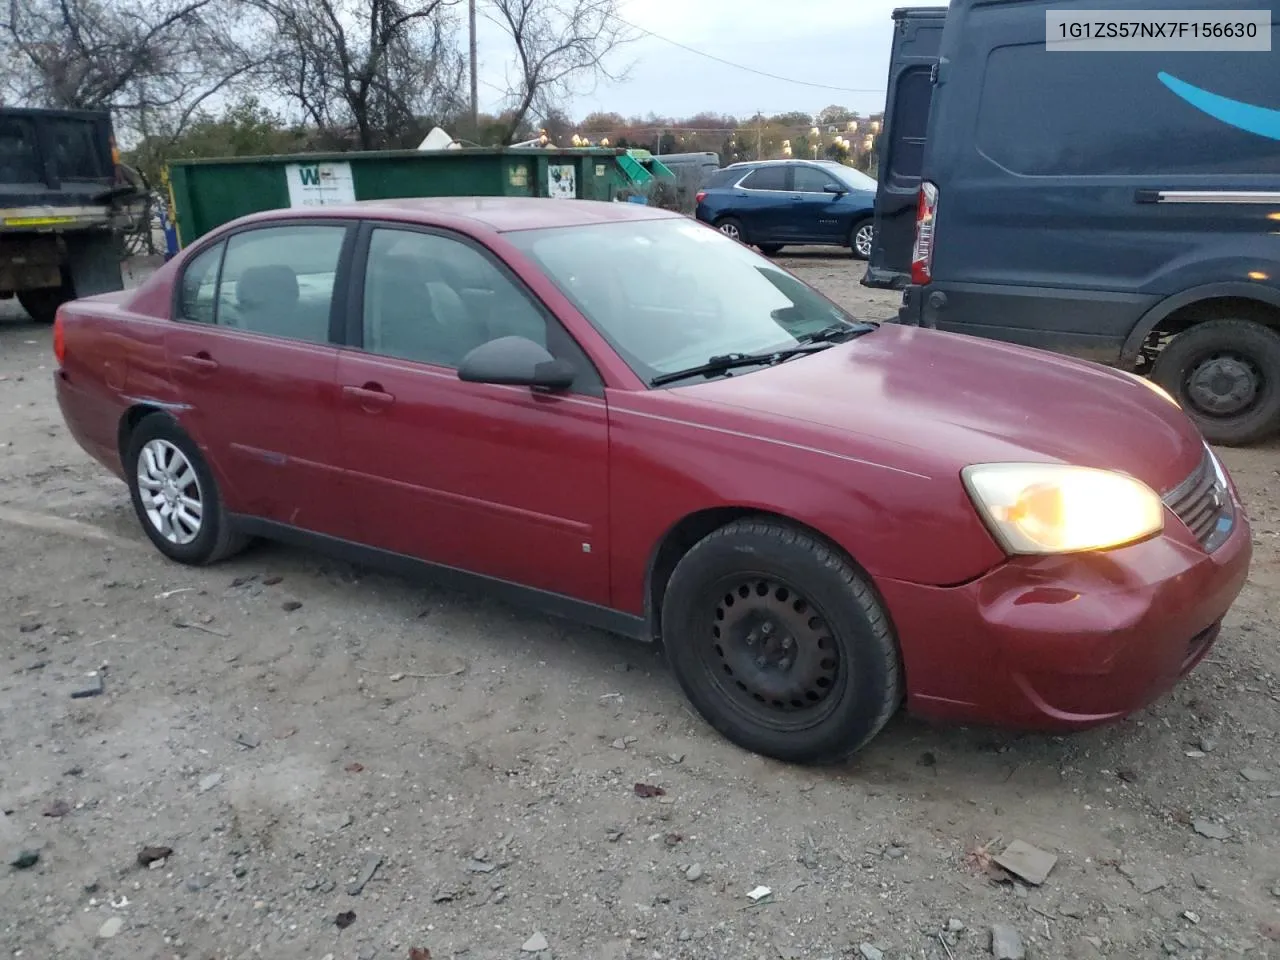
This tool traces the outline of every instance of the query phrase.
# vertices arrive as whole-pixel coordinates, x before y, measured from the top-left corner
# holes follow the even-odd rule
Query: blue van
[[[1258,12],[1264,37],[1270,21],[1271,50],[1218,52],[1198,50],[1101,52],[1048,49],[1048,11],[1196,11],[1209,6],[1201,0],[1107,0],[951,0],[941,38],[924,146],[910,283],[904,290],[899,321],[1058,351],[1149,375],[1181,404],[1212,443],[1248,445],[1280,430],[1280,40],[1268,0],[1232,0],[1231,10]]]
[[[874,214],[874,242],[869,264],[861,282],[865,287],[900,290],[910,282],[910,271],[927,125],[931,111],[932,79],[947,13],[947,7],[903,7],[893,10],[894,31],[886,89],[887,93],[883,126],[876,146],[878,182]]]

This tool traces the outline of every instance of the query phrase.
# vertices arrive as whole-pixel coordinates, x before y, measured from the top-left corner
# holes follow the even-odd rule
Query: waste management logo
[[[349,203],[355,200],[354,186],[350,164],[346,162],[296,164],[286,164],[286,176],[291,207],[310,207]]]
[[[1184,101],[1214,119],[1243,131],[1274,140],[1280,141],[1280,110],[1248,103],[1219,95],[1186,82],[1162,70],[1157,77],[1167,88]]]

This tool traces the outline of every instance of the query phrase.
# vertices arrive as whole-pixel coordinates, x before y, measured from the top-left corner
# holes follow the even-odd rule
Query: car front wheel
[[[806,532],[769,519],[743,519],[710,533],[683,557],[672,574],[662,608],[662,632],[667,658],[684,692],[705,719],[725,737],[742,748],[786,762],[807,763],[835,762],[856,752],[882,729],[903,701],[903,677],[898,650],[888,619],[864,576],[835,549]]]
[[[216,482],[197,446],[175,422],[165,414],[150,414],[140,421],[130,436],[125,457],[125,466],[134,509],[145,532],[154,545],[169,559],[189,565],[204,565],[229,557],[245,545],[246,539],[233,530],[224,511]]]

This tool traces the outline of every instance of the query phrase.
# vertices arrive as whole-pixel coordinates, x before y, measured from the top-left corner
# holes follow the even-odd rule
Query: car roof
[[[373,217],[425,224],[466,221],[495,232],[504,232],[528,229],[566,227],[613,222],[642,221],[681,217],[680,213],[640,204],[584,200],[565,201],[547,198],[523,197],[419,197],[370,200],[308,208],[282,208],[261,213],[245,219],[260,220],[286,218]]]

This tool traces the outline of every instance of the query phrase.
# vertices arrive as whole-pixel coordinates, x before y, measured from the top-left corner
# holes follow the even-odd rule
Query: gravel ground
[[[165,562],[136,527],[123,486],[83,455],[66,433],[50,389],[50,334],[8,310],[0,332],[0,553],[8,563],[0,605],[0,855],[0,946],[9,957],[363,960],[445,958],[720,958],[732,960],[991,957],[993,925],[1035,958],[1280,957],[1280,603],[1279,446],[1223,452],[1249,503],[1257,539],[1253,574],[1211,658],[1162,703],[1116,726],[1062,739],[935,727],[900,717],[850,766],[821,772],[788,767],[735,750],[694,717],[652,649],[477,598],[408,584],[291,549],[264,545],[214,569],[190,570]],[[804,253],[783,260],[862,316],[891,317],[898,298],[861,289],[856,261]],[[1020,839],[1058,858],[1039,887],[995,875],[989,859]],[[96,669],[104,692],[73,699]],[[661,786],[662,796],[637,797],[635,783]]]

